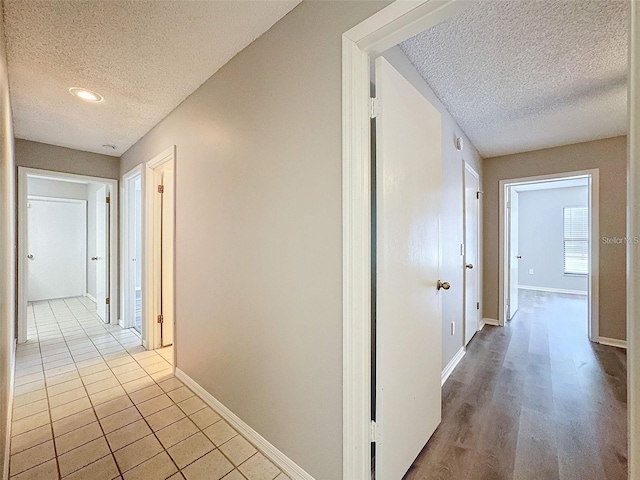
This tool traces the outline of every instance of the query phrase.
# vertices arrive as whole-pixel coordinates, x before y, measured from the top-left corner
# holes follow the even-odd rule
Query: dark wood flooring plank
[[[520,310],[506,328],[486,327],[473,338],[463,359],[443,388],[443,421],[406,476],[404,480],[574,480],[627,480],[626,354],[624,350],[588,342],[586,319],[587,306],[586,297],[527,291],[520,291]]]

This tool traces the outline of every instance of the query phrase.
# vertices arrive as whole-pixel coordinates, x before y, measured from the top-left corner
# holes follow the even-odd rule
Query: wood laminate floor
[[[466,355],[443,387],[443,414],[442,423],[405,476],[405,480],[447,479],[520,480],[551,480],[558,479],[595,480],[627,480],[627,435],[626,352],[622,349],[594,344],[588,341],[586,322],[587,299],[580,296],[520,291],[520,311],[506,328],[487,326],[471,340]]]

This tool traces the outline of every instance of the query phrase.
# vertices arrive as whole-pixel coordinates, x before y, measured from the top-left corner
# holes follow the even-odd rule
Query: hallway
[[[33,303],[28,308],[28,342],[17,347],[10,464],[10,479],[46,480],[62,478],[96,480],[126,479],[249,480],[283,480],[287,477],[178,380],[171,373],[172,348],[147,352],[140,344],[140,337],[130,330],[103,324],[96,315],[94,303],[84,297]]]
[[[467,479],[536,480],[540,479],[623,480],[627,478],[627,427],[626,350],[590,343],[587,338],[586,313],[587,297],[520,290],[520,309],[506,328],[487,326],[474,337],[465,356],[443,387],[443,415],[441,424],[406,476],[404,480],[451,479]]]

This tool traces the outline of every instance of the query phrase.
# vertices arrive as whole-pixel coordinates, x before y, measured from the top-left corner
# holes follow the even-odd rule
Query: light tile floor
[[[283,480],[287,477],[173,375],[170,362],[173,356],[171,349],[147,352],[140,344],[140,338],[131,331],[103,324],[95,312],[95,305],[86,297],[30,303],[28,315],[28,342],[17,347],[10,466],[10,479],[83,479],[92,480],[131,479]]]

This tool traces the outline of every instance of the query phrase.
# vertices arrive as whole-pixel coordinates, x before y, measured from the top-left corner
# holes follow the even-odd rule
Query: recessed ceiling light
[[[107,144],[103,144],[102,147],[103,148],[107,150],[115,150],[116,148],[116,146],[115,145]]]
[[[96,103],[101,102],[104,100],[101,95],[86,89],[75,87],[71,87],[73,88],[69,88],[69,92],[73,95],[85,101],[90,102]]]

